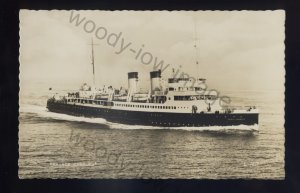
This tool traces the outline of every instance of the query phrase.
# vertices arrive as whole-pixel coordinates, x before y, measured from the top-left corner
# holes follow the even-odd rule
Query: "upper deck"
[[[164,103],[145,103],[137,102],[115,101],[99,100],[84,98],[68,97],[64,97],[59,100],[52,98],[57,102],[66,103],[71,105],[86,106],[98,108],[103,108],[121,110],[133,111],[150,112],[154,112],[177,113],[227,113],[225,114],[232,113],[258,113],[258,110],[254,107],[246,107],[246,109],[224,108],[220,109],[216,109],[211,106],[206,104],[203,109],[201,106],[193,101],[184,102],[184,101],[176,103],[168,101]],[[210,106],[210,110],[208,107]]]

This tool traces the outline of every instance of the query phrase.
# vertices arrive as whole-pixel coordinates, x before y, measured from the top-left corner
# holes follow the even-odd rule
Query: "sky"
[[[139,72],[140,87],[146,89],[150,88],[149,73],[154,70],[154,63],[158,64],[162,59],[164,63],[162,75],[165,79],[171,76],[173,67],[181,75],[182,71],[192,77],[207,78],[207,87],[222,90],[284,90],[285,73],[284,66],[284,41],[285,37],[284,30],[285,14],[284,10],[270,11],[143,11],[44,11],[20,10],[20,83],[21,89],[40,84],[47,87],[78,88],[83,82],[92,83],[91,40],[98,45],[94,45],[96,83],[98,87],[105,85],[111,85],[117,88],[121,86],[127,87],[127,73],[133,71]]]

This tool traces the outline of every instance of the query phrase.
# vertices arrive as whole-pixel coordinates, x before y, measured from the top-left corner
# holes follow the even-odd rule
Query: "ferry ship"
[[[77,116],[104,118],[108,121],[118,123],[134,125],[140,125],[166,127],[192,127],[217,126],[258,125],[259,114],[258,109],[254,106],[242,108],[226,107],[222,106],[220,97],[207,91],[202,88],[206,80],[202,78],[197,79],[180,77],[180,78],[173,77],[169,78],[167,82],[163,83],[161,70],[150,72],[150,89],[146,92],[141,92],[138,88],[138,72],[128,72],[128,89],[121,88],[117,90],[111,86],[97,89],[84,83],[78,91],[68,93],[62,96],[55,95],[47,100],[47,109],[52,112],[60,113]],[[93,80],[95,81],[94,51],[92,47]]]

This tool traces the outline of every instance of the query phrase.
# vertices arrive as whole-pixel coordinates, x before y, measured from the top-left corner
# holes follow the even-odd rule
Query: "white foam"
[[[59,113],[49,112],[47,108],[45,107],[33,105],[23,105],[19,107],[19,112],[26,113],[33,113],[40,117],[49,118],[59,120],[74,121],[79,122],[83,122],[101,124],[105,124],[106,122],[106,120],[102,118],[92,118],[75,116],[63,114]]]
[[[253,125],[249,125],[225,126],[211,126],[191,127],[168,127],[154,126],[134,125],[121,124],[108,122],[106,123],[113,129],[126,129],[130,130],[147,129],[166,129],[177,130],[196,131],[240,131],[257,131],[259,130],[259,126],[257,124]]]

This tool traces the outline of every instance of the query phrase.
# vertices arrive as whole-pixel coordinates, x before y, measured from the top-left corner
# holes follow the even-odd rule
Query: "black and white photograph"
[[[30,10],[22,9],[19,13],[19,64],[19,144],[18,175],[20,179],[210,179],[262,179],[285,180],[285,110],[285,10],[264,11],[165,11],[41,10]]]

